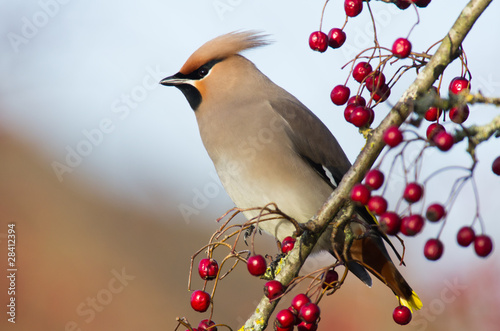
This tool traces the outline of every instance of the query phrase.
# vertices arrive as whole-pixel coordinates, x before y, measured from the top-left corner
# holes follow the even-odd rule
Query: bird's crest
[[[212,60],[222,60],[228,57],[239,53],[245,50],[270,44],[270,40],[265,40],[267,36],[255,31],[243,31],[241,32],[232,32],[217,37],[205,43],[191,55],[180,70],[181,73],[186,74],[190,73]]]

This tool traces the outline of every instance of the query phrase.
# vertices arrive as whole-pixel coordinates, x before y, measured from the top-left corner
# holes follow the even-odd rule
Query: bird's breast
[[[243,116],[237,116],[233,113],[229,113],[224,117],[219,116],[211,117],[209,121],[198,118],[201,136],[204,144],[214,164],[220,179],[227,192],[237,207],[244,208],[262,207],[272,202],[276,203],[283,212],[300,222],[305,222],[315,214],[332,191],[331,187],[322,180],[314,170],[300,157],[296,153],[285,129],[286,125],[281,117],[272,112],[262,112],[247,109]],[[283,222],[278,227],[276,223],[260,224],[260,227],[281,239],[287,235],[291,235],[295,228],[287,222]],[[256,216],[257,212],[249,212],[245,214],[248,218]]]

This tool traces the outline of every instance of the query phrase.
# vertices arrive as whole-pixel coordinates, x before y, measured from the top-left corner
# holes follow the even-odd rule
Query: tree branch
[[[432,85],[445,69],[461,52],[460,45],[476,21],[492,0],[472,0],[465,7],[435,53],[426,65],[390,112],[377,128],[371,133],[362,152],[358,156],[354,164],[344,176],[339,185],[310,222],[317,223],[313,226],[321,229],[321,231],[311,236],[307,236],[307,244],[303,241],[304,235],[300,237],[294,248],[287,257],[286,262],[276,278],[286,285],[296,276],[320,235],[332,221],[335,216],[334,223],[345,221],[342,213],[338,215],[344,203],[349,197],[350,191],[356,183],[361,181],[364,175],[376,160],[384,147],[383,134],[388,127],[395,126],[400,126],[414,110],[417,105],[418,98],[428,91]],[[264,296],[261,300],[255,312],[240,330],[265,330],[267,322],[276,305],[278,300],[271,302]]]
[[[466,95],[465,100],[466,103],[471,104],[478,103],[491,104],[496,106],[500,106],[500,98],[486,97],[479,91],[477,94],[470,94]]]
[[[455,139],[455,143],[461,141],[466,138],[472,141],[474,145],[477,145],[484,141],[488,140],[492,136],[500,133],[500,115],[495,117],[492,121],[484,125],[478,126],[474,125],[455,132],[454,135]]]

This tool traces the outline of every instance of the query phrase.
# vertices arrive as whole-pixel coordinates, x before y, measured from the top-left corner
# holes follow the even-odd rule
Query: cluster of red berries
[[[447,151],[451,149],[454,144],[454,137],[446,131],[445,127],[438,122],[442,114],[445,114],[445,111],[436,107],[431,107],[425,112],[424,117],[427,121],[432,122],[427,128],[426,133],[427,139],[438,147],[442,151]],[[459,94],[470,92],[470,83],[465,77],[456,77],[450,82],[449,91],[450,100],[455,100]],[[451,121],[458,124],[464,123],[467,119],[469,115],[469,107],[465,104],[452,107],[448,112],[448,116]],[[434,88],[435,92],[438,93],[438,90]]]
[[[379,217],[379,224],[381,229],[389,235],[396,235],[401,233],[407,236],[414,236],[421,232],[425,224],[425,220],[423,216],[418,214],[411,214],[402,217],[395,212],[387,210],[388,206],[387,200],[380,195],[372,195],[372,191],[377,190],[383,186],[385,177],[383,173],[377,169],[372,169],[366,175],[363,183],[356,184],[351,191],[351,200],[352,200],[367,207],[371,212]],[[482,235],[476,236],[472,228],[467,226],[460,229],[457,235],[457,241],[459,245],[465,247],[473,243],[475,251],[478,256],[485,257],[489,255],[494,247],[491,238],[486,235]],[[444,250],[444,244],[437,238],[432,238],[426,241],[424,248],[424,256],[431,261],[438,260],[442,255]],[[424,187],[420,184],[416,182],[411,182],[406,185],[403,194],[403,199],[410,204],[416,203],[422,199],[424,192]],[[444,218],[446,214],[444,206],[438,203],[433,203],[428,206],[426,210],[425,217],[429,222],[438,222]],[[410,309],[404,306],[399,306],[394,309],[393,318],[396,323],[402,325],[408,324],[412,320],[412,315]],[[384,139],[390,146],[397,146],[403,139],[402,134],[397,127],[393,127],[387,130]]]
[[[428,127],[426,132],[427,140],[435,145],[442,151],[448,151],[454,145],[454,138],[438,121],[440,117],[445,111],[432,106],[426,112],[424,116],[427,121],[433,122]],[[460,246],[466,247],[473,243],[476,254],[481,257],[486,257],[492,252],[493,246],[491,238],[484,234],[476,236],[471,226],[465,226],[457,233],[457,241]],[[432,238],[427,241],[424,247],[424,255],[430,260],[437,260],[442,256],[444,248],[443,243],[437,238]],[[470,92],[470,82],[463,77],[456,77],[450,82],[449,89],[450,100],[454,100],[459,94]],[[462,124],[468,117],[469,113],[469,109],[467,105],[459,105],[450,109],[448,113],[451,121],[458,124]],[[385,131],[383,139],[388,146],[394,147],[403,141],[403,136],[400,130],[396,127],[391,127]],[[443,206],[439,204],[432,204],[427,208],[426,217],[430,222],[438,222],[445,214],[445,210]],[[397,234],[397,216],[392,215],[391,219],[381,216],[380,222],[388,234]],[[492,171],[500,176],[500,156],[493,162]],[[404,198],[409,202],[412,203],[409,193],[415,183],[409,183],[405,190]],[[422,216],[415,216],[413,222],[417,229],[424,225]],[[400,231],[405,235],[407,231],[402,220]],[[437,88],[434,92],[438,93]]]
[[[424,217],[418,214],[412,214],[402,217],[396,213],[391,211],[387,211],[388,204],[385,198],[379,195],[372,195],[371,191],[376,190],[382,186],[384,181],[384,175],[379,169],[372,169],[366,175],[364,184],[359,183],[354,186],[351,192],[351,199],[356,202],[366,206],[374,214],[379,216],[379,223],[383,231],[390,235],[396,235],[401,233],[407,236],[414,236],[421,232],[425,224]],[[483,257],[488,256],[491,252],[493,247],[491,238],[486,235],[475,236],[474,232],[471,227],[464,227],[459,232],[457,236],[457,240],[460,245],[465,247],[474,242],[474,247],[477,255]],[[424,188],[420,183],[412,182],[406,185],[403,194],[403,198],[410,204],[420,201],[424,193]],[[428,260],[437,260],[442,256],[444,247],[441,241],[433,238],[427,241],[424,248],[424,254]],[[425,216],[429,222],[437,222],[444,218],[446,212],[444,207],[438,203],[433,203],[427,207]]]
[[[315,31],[310,35],[309,42],[311,49],[321,52],[325,52],[329,46],[333,48],[339,48],[346,41],[346,35],[341,28],[333,28],[328,35],[321,31]],[[364,0],[344,0],[344,9],[347,17],[356,17],[362,12]],[[398,0],[394,3],[401,9],[406,9],[413,3],[419,7],[425,7],[429,4],[431,0]],[[401,53],[408,52],[408,53],[405,57],[410,53],[407,48],[401,44]],[[411,44],[410,49],[411,51]]]
[[[474,249],[477,255],[481,257],[486,257],[492,252],[493,248],[493,242],[491,238],[487,235],[483,234],[479,235],[476,235],[472,227],[468,226],[464,226],[458,231],[457,236],[457,241],[460,246],[464,247],[468,247],[472,242],[474,245]]]
[[[311,300],[306,294],[300,293],[293,298],[291,304],[288,309],[283,309],[277,313],[274,325],[276,331],[293,331],[296,325],[298,331],[317,331],[320,314],[320,310],[319,306],[311,301]]]
[[[199,275],[203,280],[208,281],[216,279],[219,273],[219,266],[216,260],[212,258],[205,258],[200,260],[198,267],[198,271]],[[198,312],[206,312],[211,303],[211,298],[210,294],[203,290],[197,290],[192,293],[190,301],[191,307]],[[247,264],[247,268],[250,274],[256,276],[260,276],[264,275],[267,269],[267,264],[265,258],[261,255],[253,255],[248,258]],[[275,299],[284,293],[285,287],[278,281],[273,280],[266,283],[264,287],[264,294],[271,300]],[[296,239],[287,236],[282,242],[281,250],[285,254],[293,249]],[[210,327],[216,323],[209,320],[203,320],[198,327],[193,329],[195,331],[199,331],[206,330],[209,326],[211,331],[217,331],[217,327]]]
[[[313,331],[317,330],[320,312],[320,307],[316,304],[311,302],[310,298],[306,295],[301,293],[294,297],[292,301],[291,306],[287,309],[282,310],[277,313],[274,325],[275,330],[280,331],[293,331],[295,326],[300,331]],[[249,273],[255,276],[261,276],[265,273],[267,266],[265,259],[260,255],[253,255],[248,259],[247,266]],[[285,286],[276,280],[270,280],[264,286],[264,294],[270,300],[274,300],[282,295],[285,291]],[[292,250],[296,240],[291,237],[285,237],[281,244],[281,251],[285,254]],[[324,287],[330,286],[338,280],[338,275],[334,270],[330,270],[326,275],[323,284]]]
[[[261,255],[254,255],[249,257],[247,263],[247,268],[250,274],[254,276],[260,276],[264,275],[267,269],[267,264],[265,258]],[[293,237],[287,236],[289,237],[284,238],[281,244],[282,253],[286,254],[293,249],[296,241]]]
[[[335,49],[341,47],[344,43],[346,39],[346,34],[342,29],[338,28],[334,28],[330,30],[328,35],[321,31],[316,31],[312,33],[309,38],[309,45],[311,49],[321,52],[325,52],[329,46]],[[348,17],[354,17],[360,14],[363,8],[363,0],[345,0],[344,5],[345,12]]]
[[[295,327],[300,331],[312,331],[317,330],[320,314],[320,309],[317,303],[312,303],[310,298],[306,294],[300,293],[294,297],[289,307],[278,312],[275,319],[274,326],[275,330],[280,331],[293,331]],[[269,300],[273,300],[281,296],[285,292],[285,288],[278,280],[271,280],[266,283],[264,287],[264,293]],[[325,274],[321,283],[322,289],[332,289],[338,281],[339,275],[334,269],[330,269]],[[282,252],[286,254],[294,247],[295,239],[291,237],[287,237],[283,239],[281,246]]]
[[[407,236],[414,236],[421,232],[425,223],[424,219],[421,215],[415,214],[408,215],[401,218],[397,213],[391,211],[387,211],[388,204],[386,199],[379,195],[372,195],[371,191],[376,190],[383,185],[384,177],[383,173],[377,169],[372,169],[365,175],[365,184],[356,184],[351,191],[351,199],[356,202],[366,206],[374,214],[379,216],[380,225],[384,232],[390,235],[396,235],[400,232]],[[423,195],[423,186],[415,182],[407,184],[402,197],[410,204],[419,201]],[[439,218],[445,214],[443,213]]]
[[[375,115],[372,107],[366,105],[366,100],[361,96],[362,88],[357,95],[350,98],[350,88],[341,84],[334,87],[330,95],[332,102],[336,105],[343,105],[347,103],[344,113],[345,120],[359,128],[371,125],[374,119]],[[369,62],[361,61],[356,64],[351,72],[354,79],[370,92],[370,97],[369,104],[373,101],[376,103],[384,102],[389,97],[391,90],[386,82],[386,78],[379,67],[373,69]],[[328,35],[321,31],[316,31],[311,34],[309,40],[309,45],[314,51],[325,52],[329,46],[333,48],[339,48],[346,42],[346,35],[342,28],[332,28]],[[411,54],[412,44],[405,38],[399,38],[393,43],[392,50],[392,55],[401,59],[407,58]],[[348,17],[354,17],[360,14],[363,8],[363,0],[345,0],[344,5],[345,12]],[[395,2],[399,8],[404,9],[408,7],[413,2],[420,7],[426,7],[431,0],[421,1],[404,0]]]
[[[306,294],[300,293],[294,297],[289,307],[278,312],[274,324],[275,330],[280,331],[293,331],[295,326],[298,331],[312,331],[317,330],[320,314],[320,309],[317,303],[312,303],[310,298]],[[279,297],[285,292],[285,288],[279,281],[271,280],[266,283],[264,287],[264,293],[269,300],[273,300]],[[334,269],[330,269],[326,273],[321,283],[322,289],[332,289],[339,278],[338,274]],[[282,252],[287,253],[293,248],[295,241],[293,237],[286,237],[282,242]]]
[[[342,46],[346,40],[346,36],[345,32],[341,29],[337,28],[332,28],[328,35],[321,31],[316,31],[312,33],[309,38],[309,45],[311,49],[321,52],[325,52],[329,46],[333,48],[338,48]]]
[[[216,260],[211,258],[205,258],[200,261],[198,267],[198,272],[201,278],[207,281],[213,280],[218,277],[219,270],[219,266]],[[192,293],[190,301],[191,306],[195,311],[200,312],[205,312],[209,307],[211,303],[211,298],[210,294],[203,290],[197,290]],[[211,328],[208,330],[217,331],[217,327],[211,327],[216,324],[212,321],[204,319],[206,320],[201,321],[197,328],[192,329],[195,331],[199,331],[206,330],[210,327]]]
[[[365,99],[359,94],[350,98],[350,89],[345,85],[336,85],[333,89],[330,95],[332,102],[336,105],[343,105],[347,103],[344,113],[344,117],[347,122],[351,123],[357,127],[365,127],[371,125],[374,119],[375,114],[372,107],[367,107]],[[386,77],[379,67],[374,70],[369,62],[361,61],[354,66],[352,72],[352,76],[356,82],[360,83],[362,88],[366,88],[370,93],[370,102],[380,103],[386,101],[390,95],[391,91],[389,86],[386,82]],[[393,56],[402,59],[408,57],[411,52],[411,43],[405,38],[399,38],[393,43],[392,52]]]
[[[351,200],[366,206],[371,212],[379,217],[379,225],[384,232],[390,235],[396,235],[401,233],[407,236],[414,236],[421,232],[425,224],[425,220],[423,216],[418,214],[412,214],[401,217],[396,213],[391,211],[387,211],[388,204],[386,199],[379,195],[371,195],[372,191],[379,189],[383,184],[384,180],[384,175],[379,169],[372,169],[365,175],[364,184],[360,183],[355,185],[351,192]],[[485,257],[489,255],[494,247],[491,238],[484,234],[476,236],[471,227],[464,227],[457,233],[457,241],[461,246],[468,247],[473,241],[475,251],[478,256]],[[424,247],[424,254],[427,259],[432,260],[437,260],[442,256],[444,249],[443,243],[437,238],[431,238],[426,243]],[[420,184],[416,182],[411,182],[406,185],[403,194],[403,198],[410,204],[420,201],[424,193],[424,187]],[[425,218],[430,222],[438,222],[443,219],[446,214],[444,206],[438,203],[433,203],[426,208]],[[391,143],[395,141],[401,141],[402,137],[395,133],[395,128],[390,135],[386,135]]]

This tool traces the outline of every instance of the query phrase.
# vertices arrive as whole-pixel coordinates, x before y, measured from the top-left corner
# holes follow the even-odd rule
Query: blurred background
[[[341,49],[320,54],[308,49],[308,34],[318,29],[323,2],[218,0],[204,1],[99,1],[27,0],[20,2],[1,0],[0,77],[0,248],[0,301],[2,305],[1,330],[175,330],[177,316],[185,316],[195,325],[209,315],[196,313],[190,308],[187,281],[191,256],[206,243],[219,225],[214,220],[233,206],[219,182],[198,135],[194,115],[180,91],[156,84],[161,78],[176,73],[190,54],[206,41],[221,34],[240,29],[253,29],[267,32],[275,42],[269,46],[244,54],[275,82],[288,90],[314,111],[334,133],[353,162],[364,142],[355,128],[343,120],[343,108],[332,105],[328,97],[332,87],[345,81],[348,71],[339,68],[373,42],[368,8],[346,25],[347,41]],[[454,238],[459,227],[471,224],[476,210],[470,184],[457,199],[441,237],[445,245],[445,255],[437,262],[426,261],[421,251],[426,240],[437,235],[441,225],[427,225],[422,235],[406,240],[406,266],[402,272],[424,302],[424,309],[414,315],[408,330],[497,330],[500,326],[497,310],[500,300],[498,251],[485,259],[477,258],[472,249],[458,247]],[[352,277],[338,293],[323,300],[321,330],[400,330],[392,320],[392,311],[397,304],[391,292],[377,281],[371,290]],[[500,96],[500,72],[496,64],[500,46],[492,39],[500,27],[497,1],[488,8],[464,43],[473,77],[471,90],[494,96]],[[264,282],[249,276],[242,265],[218,286],[213,320],[236,329],[247,319],[260,299]],[[500,153],[500,142],[493,139],[478,148],[477,184],[487,233],[500,243],[499,213],[500,179],[491,172],[491,163]],[[420,22],[409,36],[414,49],[423,51],[444,36],[467,1],[433,2],[425,9],[419,10]],[[396,38],[406,36],[417,19],[414,10],[401,11],[393,5],[372,1],[379,42],[388,48]],[[7,230],[10,223],[17,224],[16,325],[7,322]],[[430,152],[424,163],[423,176],[447,165],[471,165],[463,142],[448,153]],[[444,172],[428,183],[426,202],[447,201],[453,180],[464,173]],[[341,1],[331,1],[325,12],[323,30],[342,26],[345,18]],[[472,106],[469,123],[484,124],[500,112],[497,107]],[[392,91],[389,103],[395,103],[415,75],[410,72]],[[275,252],[273,239],[263,235],[258,247],[261,252]],[[308,260],[307,271],[332,262],[323,255]],[[444,86],[461,71],[456,62],[445,72]],[[386,196],[394,202],[401,196],[402,186],[393,185]],[[377,107],[376,124],[382,119],[389,106]],[[397,171],[391,179],[394,183],[404,183]],[[195,276],[193,289],[203,286]],[[283,308],[291,300],[283,299]]]

